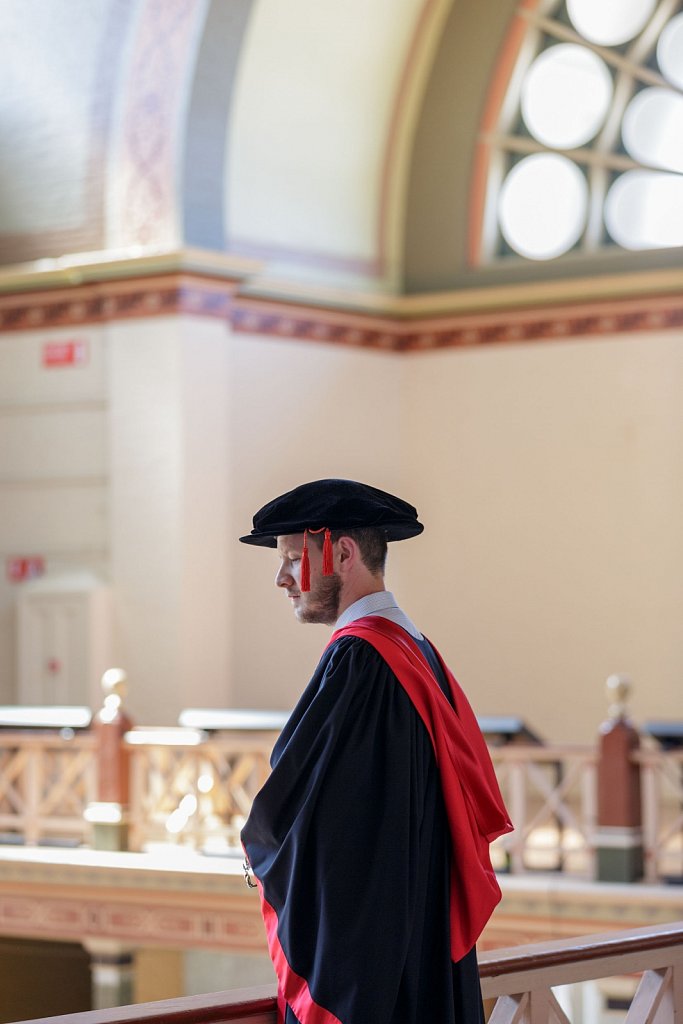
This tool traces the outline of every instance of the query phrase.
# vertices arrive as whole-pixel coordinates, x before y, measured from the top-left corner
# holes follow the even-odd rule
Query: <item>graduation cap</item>
[[[304,534],[304,548],[302,552],[302,573],[301,590],[307,590],[307,533],[325,532],[323,551],[323,575],[332,575],[332,553],[330,531],[342,529],[371,528],[381,530],[388,541],[407,539],[422,533],[424,526],[417,520],[417,511],[412,505],[389,493],[356,481],[341,479],[324,479],[303,484],[277,497],[262,507],[253,517],[253,528],[250,534],[239,538],[242,543],[275,548],[278,535]]]

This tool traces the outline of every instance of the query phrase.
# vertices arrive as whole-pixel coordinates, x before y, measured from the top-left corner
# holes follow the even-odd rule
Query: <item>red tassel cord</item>
[[[308,550],[307,545],[307,531],[304,529],[304,537],[301,557],[300,578],[300,588],[301,592],[310,592],[310,567]]]
[[[333,550],[331,538],[331,533],[329,528],[322,527],[318,529],[309,529],[308,532],[312,534],[320,533],[324,530],[325,534],[324,538],[323,549],[322,572],[323,576],[330,576],[334,574],[333,561]]]
[[[303,592],[310,592],[310,563],[307,542],[307,533],[316,534],[325,531],[323,546],[322,567],[322,572],[323,576],[332,576],[334,572],[333,563],[333,550],[330,529],[325,527],[317,529],[305,529],[301,558],[300,581],[300,590]]]
[[[323,550],[323,565],[322,569],[324,577],[333,575],[333,553],[330,530],[326,527],[325,532]]]

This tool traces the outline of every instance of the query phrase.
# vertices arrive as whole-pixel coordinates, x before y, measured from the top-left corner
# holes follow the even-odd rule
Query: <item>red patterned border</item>
[[[224,897],[218,900],[214,897],[214,909],[202,905],[188,906],[174,905],[172,896],[167,907],[156,900],[139,898],[134,901],[103,889],[83,897],[78,893],[66,898],[47,892],[37,895],[20,894],[0,895],[0,934],[7,936],[83,941],[88,938],[106,939],[151,946],[156,945],[228,950],[239,952],[265,952],[265,941],[258,907],[247,908],[234,901],[231,906]],[[219,908],[215,907],[216,902],[224,904]]]
[[[512,310],[503,308],[474,314],[458,313],[403,319],[272,303],[237,296],[231,310],[230,321],[236,332],[284,337],[405,353],[497,344],[516,344],[673,329],[683,327],[683,298],[680,294],[604,301],[597,300],[570,305]]]
[[[225,319],[235,333],[275,337],[398,353],[412,353],[463,347],[529,343],[680,329],[683,325],[683,294],[676,293],[601,300],[591,299],[571,304],[545,304],[512,309],[502,306],[488,310],[416,315],[410,312],[409,300],[387,300],[387,313],[358,312],[329,305],[314,306],[309,302],[291,302],[238,294],[240,281],[181,272],[0,295],[0,331],[38,330],[135,318],[182,315]]]
[[[5,848],[0,850],[0,935],[78,941],[97,938],[135,945],[229,950],[236,952],[267,952],[258,894],[245,886],[238,860],[217,861],[215,870],[208,871],[202,857],[196,857],[197,871],[189,867],[174,869],[170,863],[140,854],[99,853],[94,851]],[[478,944],[481,949],[619,928],[645,926],[679,920],[683,913],[683,894],[680,887],[605,885],[563,880],[500,876],[504,896]]]
[[[101,322],[132,318],[142,318],[182,314],[229,319],[235,282],[217,281],[184,275],[164,275],[156,278],[142,278],[98,284],[81,285],[73,288],[0,296],[0,331],[32,330]]]
[[[109,219],[118,230],[116,245],[123,245],[173,242],[177,234],[175,198],[176,188],[176,138],[182,119],[178,115],[185,89],[185,68],[192,63],[196,27],[203,17],[204,8],[200,0],[147,0],[142,5],[128,74],[125,82],[126,92],[120,151],[116,154],[120,184],[115,215]]]

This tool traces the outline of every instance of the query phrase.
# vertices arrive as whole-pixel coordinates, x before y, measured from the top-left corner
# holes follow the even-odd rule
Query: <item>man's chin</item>
[[[294,610],[297,621],[303,624],[321,624],[329,626],[333,625],[336,621],[336,617],[332,618],[315,609],[305,608],[299,605]]]

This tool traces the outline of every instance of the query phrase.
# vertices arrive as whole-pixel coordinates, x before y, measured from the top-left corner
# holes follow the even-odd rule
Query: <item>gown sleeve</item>
[[[347,636],[329,647],[275,748],[273,773],[255,800],[241,837],[260,889],[271,953],[282,992],[301,1024],[383,1024],[393,1019],[410,944],[421,872],[425,857],[425,803],[434,787],[434,758],[428,735],[411,702],[381,657],[366,641]]]

